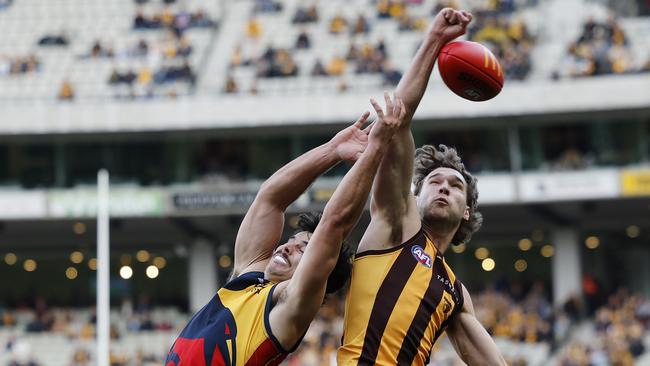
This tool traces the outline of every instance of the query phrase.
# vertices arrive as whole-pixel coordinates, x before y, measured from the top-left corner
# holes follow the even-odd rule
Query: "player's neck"
[[[445,254],[444,253],[450,245],[453,238],[458,228],[458,224],[451,228],[447,223],[437,221],[439,222],[429,222],[431,223],[422,222],[423,228],[427,235],[433,242],[436,247],[441,254]]]

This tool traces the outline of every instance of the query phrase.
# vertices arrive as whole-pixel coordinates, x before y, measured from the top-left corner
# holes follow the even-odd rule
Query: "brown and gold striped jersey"
[[[338,366],[361,365],[427,365],[434,342],[445,329],[448,322],[463,306],[462,286],[433,243],[422,228],[414,237],[399,246],[384,250],[371,250],[356,254],[350,288],[346,301],[343,340],[337,356]]]

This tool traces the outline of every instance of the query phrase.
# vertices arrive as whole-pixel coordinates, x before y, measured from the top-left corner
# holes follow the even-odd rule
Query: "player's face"
[[[309,232],[304,231],[298,233],[291,237],[289,239],[286,243],[279,246],[276,249],[273,253],[269,262],[265,270],[265,278],[275,282],[279,282],[287,280],[291,278],[301,259],[311,235]]]
[[[417,200],[418,209],[423,219],[427,222],[442,220],[446,221],[451,224],[460,223],[461,219],[469,219],[469,209],[467,205],[467,184],[462,174],[454,169],[442,167],[434,170],[424,179]]]

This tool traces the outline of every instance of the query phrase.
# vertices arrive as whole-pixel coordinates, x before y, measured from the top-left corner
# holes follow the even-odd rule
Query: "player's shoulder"
[[[368,254],[380,254],[385,251],[389,252],[405,246],[412,242],[422,235],[422,224],[419,218],[415,220],[403,220],[403,223],[399,225],[393,225],[380,219],[376,220],[373,218],[359,244],[357,251],[357,256]]]

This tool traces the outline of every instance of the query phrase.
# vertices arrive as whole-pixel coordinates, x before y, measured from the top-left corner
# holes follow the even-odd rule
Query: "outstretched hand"
[[[433,23],[429,32],[429,34],[433,37],[441,39],[445,43],[446,43],[464,34],[465,34],[468,25],[472,19],[472,14],[466,11],[455,10],[451,8],[443,8],[435,17]]]
[[[348,127],[337,133],[331,141],[333,143],[340,160],[356,161],[365,149],[368,143],[368,130],[362,128],[371,113],[366,110],[355,123]]]
[[[372,97],[370,101],[377,114],[377,120],[366,129],[369,130],[370,140],[377,140],[381,143],[388,143],[397,130],[407,123],[406,112],[406,108],[402,99],[394,96],[392,100],[387,91],[383,93],[386,105],[386,111],[385,114],[378,102]]]

